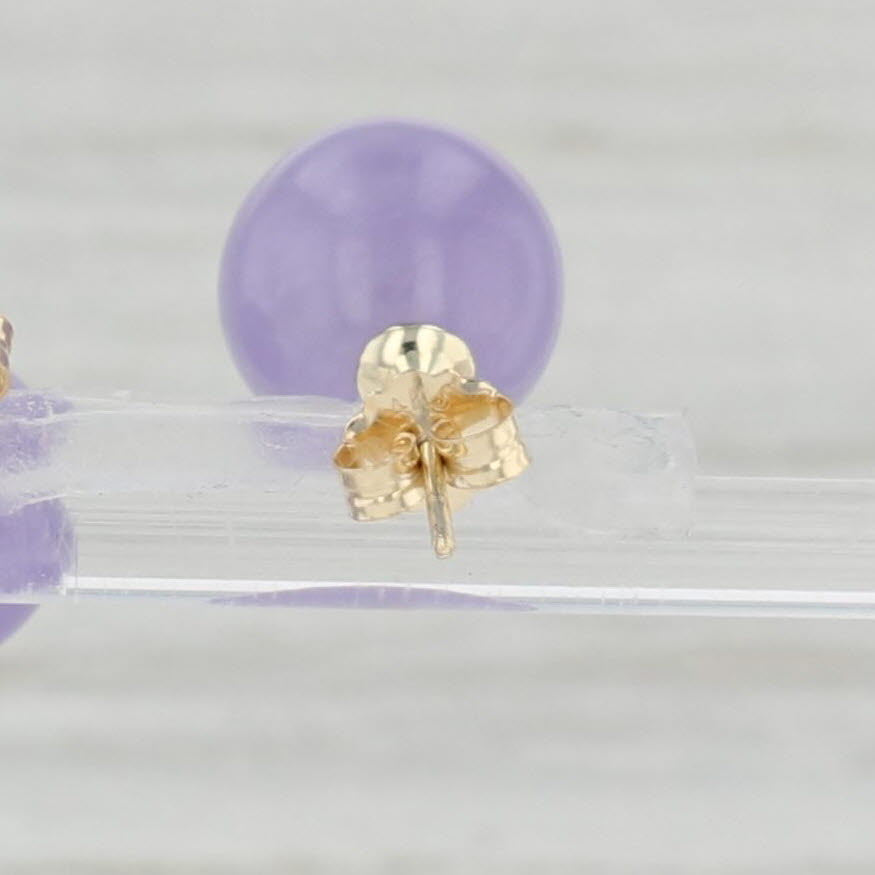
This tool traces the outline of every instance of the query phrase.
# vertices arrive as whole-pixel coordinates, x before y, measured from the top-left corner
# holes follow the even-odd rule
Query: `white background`
[[[630,2],[481,0],[328,2],[0,2],[0,307],[16,325],[15,369],[34,386],[230,399],[246,392],[224,350],[214,301],[218,254],[233,211],[250,186],[284,151],[332,126],[373,115],[417,116],[461,129],[500,150],[531,181],[553,217],[565,253],[567,309],[557,353],[533,400],[689,412],[706,472],[870,476],[875,456],[873,281],[875,274],[875,5],[865,2]],[[0,871],[15,873],[445,872],[858,873],[875,867],[871,814],[875,800],[875,637],[869,624],[628,620],[185,610],[145,605],[47,608],[0,652]]]

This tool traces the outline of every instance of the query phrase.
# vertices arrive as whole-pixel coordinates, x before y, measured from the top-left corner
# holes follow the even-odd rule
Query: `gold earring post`
[[[489,384],[475,379],[474,357],[462,339],[434,325],[394,325],[370,341],[362,354],[356,382],[365,406],[348,424],[333,460],[340,473],[353,519],[364,521],[383,519],[425,504],[435,556],[446,559],[455,548],[452,512],[466,502],[472,490],[489,487],[513,478],[526,469],[530,461],[518,434],[511,402]]]
[[[4,398],[11,387],[12,380],[10,366],[10,360],[14,330],[10,321],[4,317],[0,316],[0,399]]]
[[[423,477],[426,507],[434,553],[439,558],[448,558],[454,552],[455,544],[452,515],[447,492],[446,478],[442,460],[431,440],[425,440],[420,445],[420,452],[423,468]]]

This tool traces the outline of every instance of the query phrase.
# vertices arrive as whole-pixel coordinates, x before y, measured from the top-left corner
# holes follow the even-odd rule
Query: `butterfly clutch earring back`
[[[476,379],[474,358],[466,344],[458,337],[435,325],[420,324],[392,326],[366,344],[358,369],[357,384],[364,408],[349,422],[333,461],[341,475],[352,517],[360,521],[380,520],[425,506],[435,555],[441,559],[452,555],[455,544],[451,512],[466,502],[472,490],[484,489],[510,480],[524,471],[530,461],[518,431],[511,401],[488,383]]]

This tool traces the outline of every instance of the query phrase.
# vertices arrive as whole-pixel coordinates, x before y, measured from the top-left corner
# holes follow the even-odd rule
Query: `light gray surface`
[[[78,390],[131,388],[150,394],[227,397],[243,392],[223,348],[213,303],[217,255],[233,209],[255,178],[286,149],[334,124],[373,114],[422,116],[462,128],[497,146],[534,183],[555,219],[567,259],[568,305],[561,343],[538,398],[608,406],[688,408],[707,471],[868,475],[875,459],[872,342],[875,195],[873,5],[853,2],[482,2],[136,3],[89,0],[78,3],[0,2],[0,264],[5,310],[18,327],[17,367],[30,382]],[[870,625],[204,611],[142,606],[47,609],[0,653],[0,871],[16,873],[380,872],[857,873],[873,868],[873,637]]]
[[[871,872],[875,771],[872,637],[869,623],[589,620],[548,617],[201,610],[148,607],[50,611],[5,649],[0,667],[4,798],[0,834],[4,873],[204,872],[533,873],[815,873]]]

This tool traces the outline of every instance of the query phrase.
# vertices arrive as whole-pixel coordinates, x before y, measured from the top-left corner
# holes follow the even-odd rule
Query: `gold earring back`
[[[468,346],[458,337],[434,325],[418,324],[392,326],[367,343],[358,366],[357,385],[364,407],[348,424],[334,459],[346,491],[349,508],[354,519],[364,521],[384,519],[425,505],[435,554],[440,559],[451,555],[455,546],[452,511],[467,502],[472,490],[488,488],[518,476],[531,463],[515,422],[512,403],[492,385],[475,379],[475,363]]]

